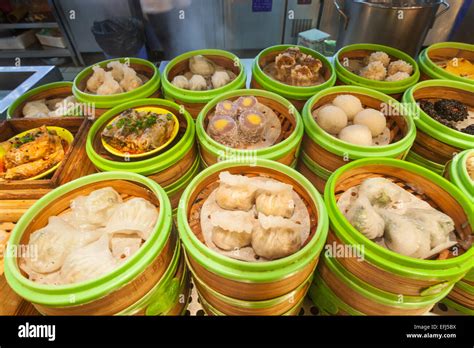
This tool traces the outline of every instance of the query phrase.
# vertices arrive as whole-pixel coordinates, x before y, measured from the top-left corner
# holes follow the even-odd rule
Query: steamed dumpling
[[[327,105],[320,108],[317,112],[316,116],[317,116],[316,120],[318,124],[321,128],[327,132],[335,135],[339,133],[343,128],[347,126],[348,118],[344,110],[336,106],[332,105]]]
[[[49,218],[48,225],[43,228],[38,230],[31,234],[28,249],[35,251],[35,257],[24,258],[27,266],[36,272],[43,273],[49,273],[59,270],[63,264],[66,257],[73,249],[87,244],[99,238],[102,232],[97,230],[87,231],[78,230],[59,217],[53,216]]]
[[[222,172],[219,174],[220,184],[216,192],[216,202],[222,209],[231,210],[239,210],[248,211],[252,208],[255,201],[255,196],[257,188],[248,177],[240,175],[233,175],[228,172]]]
[[[112,271],[117,265],[117,261],[113,256],[109,248],[109,236],[105,234],[98,240],[88,245],[82,247],[74,251],[68,255],[60,272],[63,283],[67,284],[80,282],[99,277]]]
[[[380,216],[375,210],[366,196],[360,195],[351,206],[346,215],[347,218],[351,225],[368,238],[372,240],[379,237],[382,237],[384,233],[384,229],[385,225],[384,220]]]
[[[102,68],[98,66],[95,66],[91,69],[93,70],[93,74],[91,76],[87,81],[86,85],[87,89],[91,92],[96,93],[99,87],[104,83],[106,75],[106,71]],[[110,76],[113,78],[112,73]]]
[[[127,66],[119,61],[112,61],[107,64],[107,68],[112,69],[111,72],[114,79],[119,82],[124,78],[124,66]]]
[[[254,217],[252,212],[234,211],[216,211],[211,214],[210,220],[213,226],[212,237],[213,242],[220,248],[224,250],[235,250],[250,245],[254,221]]]
[[[363,110],[363,107],[361,102],[360,99],[352,95],[346,94],[344,95],[339,95],[331,102],[337,107],[338,107],[344,111],[348,119],[348,120],[352,120],[357,113]]]
[[[189,59],[189,67],[190,71],[194,74],[206,76],[209,76],[213,74],[215,70],[214,64],[209,61],[208,59],[201,55],[197,55],[192,57]]]
[[[406,215],[416,222],[420,228],[430,233],[430,244],[431,248],[434,248],[445,243],[450,241],[449,234],[455,229],[454,222],[449,216],[435,209],[420,209],[412,208],[407,210]]]
[[[187,78],[183,75],[178,75],[174,77],[171,83],[178,88],[187,89],[189,89],[189,82]]]
[[[357,145],[362,146],[372,146],[372,134],[369,128],[364,125],[354,124],[346,127],[341,130],[338,136],[340,140]]]
[[[371,132],[372,136],[373,137],[377,136],[382,133],[386,126],[386,119],[383,113],[378,110],[370,108],[366,108],[356,114],[354,118],[354,124],[364,125],[368,127]]]
[[[112,254],[116,260],[123,262],[136,253],[140,247],[142,243],[142,238],[138,234],[134,233],[135,234],[114,234],[110,241],[110,247]]]
[[[189,80],[189,89],[192,90],[198,91],[207,89],[207,85],[206,81],[204,77],[200,75],[193,75]]]
[[[257,211],[266,215],[280,216],[285,218],[289,218],[294,214],[295,204],[293,198],[293,186],[279,182],[267,181],[266,182],[259,184],[259,189],[257,194],[255,206]]]
[[[112,234],[115,233],[121,233],[128,234],[135,233],[139,235],[143,240],[147,240],[152,232],[158,218],[158,213],[155,206],[145,199],[136,197],[122,203],[115,209],[111,215],[105,228],[105,231]]]
[[[384,52],[380,51],[379,51],[371,53],[368,59],[368,63],[375,62],[380,62],[384,67],[388,67],[390,62],[390,58],[388,54]]]
[[[230,78],[226,71],[216,71],[212,76],[211,80],[213,87],[214,88],[218,88],[223,86],[229,83],[230,82]]]
[[[32,118],[47,117],[50,111],[46,104],[44,99],[40,100],[39,100],[28,102],[27,102],[23,108],[22,112],[24,117],[27,118]]]
[[[279,216],[267,216],[259,212],[258,217],[259,224],[253,233],[251,244],[256,254],[270,260],[281,258],[292,254],[296,252],[300,249],[302,244],[301,235],[301,226],[290,220]]]
[[[113,76],[111,72],[105,72],[105,76],[102,84],[98,87],[96,91],[97,95],[110,95],[120,93],[124,92],[121,86],[113,77]]]
[[[131,91],[143,85],[143,80],[138,76],[136,71],[126,65],[123,65],[123,74],[124,72],[123,78],[120,82],[120,86],[123,90],[124,91]]]

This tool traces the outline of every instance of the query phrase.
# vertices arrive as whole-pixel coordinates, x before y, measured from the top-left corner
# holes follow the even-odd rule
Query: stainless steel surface
[[[378,43],[398,48],[413,56],[417,55],[424,41],[429,30],[437,18],[442,18],[449,9],[449,4],[442,0],[432,0],[374,1],[354,0],[348,1],[334,0],[334,5],[340,14],[338,31],[337,48],[354,43]]]
[[[289,44],[297,44],[298,33],[317,27],[317,21],[319,14],[321,2],[320,0],[313,0],[302,3],[297,0],[287,0],[287,8],[285,18],[285,23],[282,43]],[[290,13],[294,17],[290,18]],[[276,1],[273,2],[275,5]]]
[[[0,120],[5,118],[8,107],[18,98],[29,90],[40,85],[52,82],[60,81],[62,80],[62,76],[58,68],[54,66],[41,66],[19,67],[0,67],[0,90],[3,97],[0,100]]]

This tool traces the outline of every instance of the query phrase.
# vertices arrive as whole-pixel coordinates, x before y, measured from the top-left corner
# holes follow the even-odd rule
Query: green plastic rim
[[[178,231],[188,256],[210,271],[220,276],[242,282],[253,283],[271,282],[289,277],[314,260],[320,253],[326,240],[328,229],[328,219],[322,198],[311,183],[303,176],[295,170],[277,162],[257,158],[256,162],[228,161],[220,162],[209,167],[198,174],[185,190],[180,200],[177,217]],[[190,197],[197,186],[208,176],[236,166],[244,166],[259,167],[275,170],[296,180],[308,192],[316,207],[318,216],[318,225],[312,239],[299,251],[287,257],[277,260],[258,263],[247,262],[233,259],[210,249],[196,237],[189,226],[187,218],[187,214]]]
[[[474,149],[469,149],[471,150],[466,150],[454,156],[449,167],[449,177],[450,181],[454,184],[470,198],[473,203],[474,201],[474,181],[471,179],[467,170],[467,161],[469,157],[474,156]]]
[[[94,165],[101,171],[124,171],[136,173],[146,176],[160,172],[170,167],[180,161],[190,150],[194,146],[195,134],[195,127],[193,119],[187,111],[181,109],[181,114],[186,120],[187,125],[186,130],[179,141],[175,145],[159,155],[143,160],[131,162],[119,162],[106,159],[101,156],[94,150],[93,143],[95,137],[100,128],[110,120],[125,110],[145,106],[159,106],[166,109],[170,109],[177,114],[180,113],[180,106],[172,101],[162,99],[150,98],[148,99],[140,99],[119,105],[109,110],[94,122],[87,136],[86,145],[86,151],[89,158]]]
[[[160,89],[160,73],[156,66],[152,63],[150,61],[138,58],[116,58],[102,61],[94,65],[95,66],[105,67],[110,62],[115,61],[119,61],[122,63],[138,64],[146,66],[153,70],[153,76],[145,83],[141,86],[131,91],[112,95],[97,95],[81,91],[78,86],[79,86],[80,82],[93,73],[92,66],[90,66],[80,72],[73,81],[73,93],[77,100],[81,102],[93,104],[96,108],[110,108],[123,103],[130,102],[136,99],[145,98],[150,96]]]
[[[168,186],[164,187],[165,192],[170,196],[174,194],[180,190],[184,187],[186,187],[197,174],[199,172],[200,168],[200,158],[196,157],[190,169],[182,176],[176,181]]]
[[[11,288],[19,295],[29,301],[41,305],[53,307],[63,307],[74,306],[90,302],[100,298],[111,292],[116,290],[127,284],[137,277],[162,251],[170,235],[172,227],[172,214],[170,202],[164,191],[157,183],[152,180],[137,174],[121,172],[109,172],[89,175],[67,183],[53,190],[34,203],[20,219],[14,229],[7,245],[7,253],[5,259],[5,277]],[[42,210],[46,206],[65,194],[90,184],[109,180],[127,180],[144,186],[158,198],[160,207],[159,216],[154,231],[149,238],[134,255],[113,271],[98,278],[74,284],[55,286],[42,285],[31,281],[22,275],[14,257],[15,246],[20,242],[23,233],[32,220],[36,218]],[[74,303],[70,302],[71,298],[75,299]]]
[[[448,307],[454,310],[463,314],[470,315],[474,315],[474,310],[470,309],[459,304],[453,301],[448,298],[444,298],[444,299],[440,301],[440,302],[444,304]]]
[[[201,49],[187,52],[178,56],[170,61],[166,66],[163,73],[163,82],[162,80],[164,96],[168,99],[175,99],[187,103],[206,103],[222,93],[237,89],[245,88],[246,78],[245,70],[239,58],[235,55],[227,51],[215,49]],[[233,61],[239,67],[240,71],[236,78],[232,81],[224,86],[215,89],[202,91],[194,91],[178,88],[171,83],[168,78],[169,73],[172,68],[181,61],[188,59],[196,55],[211,56],[220,56],[225,57]]]
[[[421,71],[426,75],[434,79],[445,79],[472,84],[474,85],[474,80],[472,80],[458,76],[445,70],[432,61],[429,56],[431,52],[438,49],[449,48],[453,48],[461,50],[470,51],[474,51],[474,46],[466,43],[456,42],[441,42],[431,45],[425,49],[419,54],[418,61]]]
[[[367,87],[386,94],[394,94],[403,93],[408,88],[413,85],[419,80],[420,76],[419,68],[415,60],[407,54],[397,49],[387,46],[375,44],[361,43],[363,44],[354,44],[343,47],[337,52],[334,58],[334,62],[337,78],[346,84]],[[365,78],[351,72],[343,66],[339,60],[340,55],[354,50],[363,50],[382,51],[392,56],[405,61],[413,66],[413,72],[410,77],[401,81],[377,81]]]
[[[299,148],[304,132],[304,126],[299,113],[288,100],[274,93],[263,90],[253,89],[243,89],[227,92],[222,94],[210,101],[200,112],[196,120],[196,130],[197,136],[200,146],[204,148],[211,153],[218,159],[246,158],[250,156],[272,160],[277,160],[284,157],[295,148]],[[289,137],[281,142],[266,148],[254,150],[234,149],[221,144],[210,137],[204,128],[204,121],[208,113],[221,101],[231,98],[243,96],[248,96],[263,97],[271,99],[277,102],[291,110],[296,121],[295,129]]]
[[[332,153],[342,157],[348,156],[351,159],[358,159],[372,157],[389,157],[394,158],[407,153],[414,141],[416,136],[416,129],[412,114],[395,99],[383,93],[363,87],[355,86],[335,86],[327,89],[318,93],[308,100],[303,109],[302,114],[306,134],[311,140]],[[348,143],[341,140],[331,135],[322,129],[313,118],[312,113],[313,106],[323,97],[337,93],[354,94],[364,95],[375,98],[397,109],[402,111],[408,126],[407,134],[403,138],[396,142],[391,144],[380,146],[361,146]]]
[[[406,157],[405,160],[412,163],[419,165],[436,173],[440,175],[442,175],[446,167],[442,165],[431,161],[419,155],[412,150],[411,150]]]
[[[321,166],[317,163],[312,160],[306,153],[302,151],[301,153],[301,157],[300,157],[302,161],[310,171],[322,179],[326,181],[327,181],[330,176],[332,173]]]
[[[69,87],[71,90],[71,95],[73,94],[72,92],[73,82],[64,81],[62,82],[56,82],[43,85],[39,87],[33,89],[25,93],[18,98],[11,104],[7,110],[7,119],[13,119],[13,116],[18,107],[24,102],[28,100],[32,97],[42,92],[47,90],[56,88]]]
[[[334,85],[336,81],[336,76],[334,68],[328,59],[318,52],[302,46],[292,45],[276,45],[262,50],[255,58],[252,65],[252,76],[259,85],[264,89],[270,91],[287,98],[298,100],[306,100],[317,92]],[[292,47],[298,47],[300,51],[313,57],[318,59],[322,62],[324,67],[330,71],[330,76],[328,80],[321,84],[313,86],[305,87],[292,86],[278,81],[267,75],[262,69],[259,64],[260,59],[270,53],[283,51]]]
[[[429,116],[418,106],[417,101],[414,97],[415,92],[424,88],[433,87],[438,87],[443,88],[447,87],[466,91],[474,94],[474,85],[464,83],[455,81],[443,80],[428,80],[419,83],[407,90],[404,94],[402,99],[404,103],[410,103],[413,107],[409,109],[416,110],[416,112],[418,117],[414,117],[416,126],[418,128],[425,133],[438,140],[452,146],[462,149],[474,148],[474,136],[455,130],[443,125]]]
[[[331,230],[341,239],[344,244],[357,245],[364,245],[365,249],[364,257],[366,261],[378,267],[394,274],[416,279],[425,279],[429,280],[438,279],[442,282],[455,282],[462,278],[474,265],[474,248],[470,248],[467,252],[454,258],[443,260],[425,260],[408,257],[389,250],[375,243],[356,230],[348,221],[339,210],[335,196],[335,187],[341,176],[349,170],[373,165],[390,167],[394,170],[403,169],[426,178],[457,200],[464,210],[470,224],[474,227],[474,207],[467,197],[454,185],[442,177],[420,166],[400,160],[383,158],[375,158],[371,159],[363,159],[351,162],[340,168],[333,173],[326,184],[324,197],[330,220]]]

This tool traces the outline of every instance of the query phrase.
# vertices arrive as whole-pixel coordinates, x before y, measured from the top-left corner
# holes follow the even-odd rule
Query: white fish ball
[[[339,134],[339,139],[343,141],[357,145],[364,146],[372,146],[372,137],[370,129],[364,125],[359,125],[353,124],[355,125],[350,125],[341,130]]]
[[[348,118],[345,112],[340,108],[336,106],[332,105],[327,105],[319,109],[317,113],[317,122],[320,127],[327,132],[333,134],[337,134],[346,126],[348,122]]]
[[[334,99],[332,103],[336,106],[342,109],[346,114],[349,120],[352,120],[357,113],[363,110],[362,104],[360,100],[356,97],[352,95],[339,95]]]
[[[383,113],[378,110],[370,108],[368,108],[361,111],[355,115],[354,120],[354,124],[363,125],[367,126],[370,130],[373,137],[377,136],[383,132],[386,126],[386,119]]]

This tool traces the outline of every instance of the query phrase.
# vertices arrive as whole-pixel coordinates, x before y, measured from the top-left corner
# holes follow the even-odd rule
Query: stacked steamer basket
[[[406,91],[403,98],[404,103],[411,103],[412,109],[416,111],[415,123],[417,128],[417,133],[415,141],[411,150],[406,159],[411,162],[419,164],[427,168],[440,174],[444,172],[446,164],[452,159],[454,155],[466,149],[474,148],[474,135],[451,128],[439,122],[427,114],[420,106],[420,101],[425,100],[431,102],[435,102],[442,99],[451,100],[462,103],[467,110],[467,116],[463,122],[474,123],[474,85],[455,81],[441,80],[430,80],[421,82]]]
[[[185,311],[186,301],[179,301],[180,297],[188,298],[189,288],[188,276],[180,249],[179,241],[172,228],[172,217],[170,203],[163,189],[152,180],[133,173],[110,172],[91,175],[68,183],[51,192],[38,201],[18,222],[7,247],[7,253],[11,253],[12,257],[8,257],[5,262],[5,275],[9,285],[16,293],[32,303],[39,312],[45,315],[178,315]],[[66,284],[60,282],[46,285],[29,279],[20,264],[23,257],[29,255],[14,253],[16,248],[28,243],[31,234],[48,224],[48,219],[53,216],[70,213],[69,205],[72,200],[102,188],[113,188],[122,198],[124,202],[133,197],[143,198],[155,207],[158,213],[156,222],[146,240],[136,252],[112,270],[92,279]]]
[[[193,180],[182,196],[178,212],[178,229],[184,248],[188,266],[193,276],[203,307],[209,315],[292,315],[297,314],[311,281],[321,251],[326,238],[327,228],[327,217],[322,199],[315,189],[307,180],[294,170],[277,162],[259,159],[256,163],[247,164],[235,161],[225,161],[214,165],[206,169]],[[239,253],[239,248],[224,254],[215,247],[208,246],[208,233],[202,222],[210,217],[205,212],[208,206],[208,198],[213,196],[214,190],[220,186],[220,177],[224,171],[236,175],[241,175],[254,180],[275,180],[281,183],[290,184],[300,200],[300,211],[308,217],[307,225],[309,233],[298,251],[288,256],[274,260],[246,261],[232,257],[232,252]],[[233,228],[240,228],[237,223]],[[254,258],[258,260],[255,253]]]
[[[202,161],[206,167],[225,159],[242,159],[256,157],[277,161],[286,165],[294,167],[299,154],[299,150],[304,130],[304,126],[299,113],[292,107],[290,102],[276,94],[266,91],[250,89],[251,90],[238,90],[225,93],[218,96],[208,103],[200,113],[196,121],[196,130]],[[251,98],[248,100],[255,100],[257,105],[250,107],[262,113],[266,123],[267,137],[263,133],[263,140],[273,137],[273,139],[268,145],[256,147],[252,144],[245,148],[241,147],[234,148],[221,143],[214,139],[208,132],[210,121],[217,115],[215,107],[224,102],[232,101],[234,105],[245,98]],[[238,120],[238,115],[234,114],[233,118]],[[236,136],[240,136],[240,129]]]
[[[410,163],[393,159],[374,158],[355,161],[339,169],[330,177],[325,190],[325,200],[330,220],[330,229],[325,252],[318,267],[310,294],[314,302],[326,314],[376,315],[418,315],[426,313],[450,292],[454,284],[472,268],[474,248],[470,247],[469,242],[472,237],[474,220],[473,206],[465,196],[452,184],[428,170]],[[352,189],[368,178],[385,178],[428,203],[432,207],[448,215],[453,220],[458,244],[444,250],[434,259],[422,259],[405,256],[390,250],[367,238],[350,224],[339,208],[338,201],[343,194]],[[355,248],[361,250],[360,254],[348,253]]]
[[[151,97],[158,98],[160,95],[160,75],[156,66],[148,60],[137,58],[120,58],[103,61],[98,63],[93,66],[88,67],[79,73],[74,80],[73,85],[73,91],[74,95],[78,101],[83,103],[89,107],[93,108],[95,117],[98,117],[110,109],[120,104],[138,99]],[[133,69],[141,80],[143,84],[131,90],[113,94],[103,95],[99,95],[88,90],[87,86],[89,79],[93,76],[94,72],[93,68],[97,66],[108,72],[114,69],[107,67],[111,62],[119,62]]]
[[[245,87],[246,77],[245,71],[238,57],[231,53],[226,51],[214,49],[205,49],[187,52],[173,59],[167,64],[163,73],[163,93],[165,98],[172,100],[178,104],[183,106],[191,115],[195,120],[201,110],[208,102],[222,93]],[[189,60],[197,56],[201,56],[214,64],[232,72],[235,76],[235,78],[223,86],[217,88],[202,90],[191,90],[179,87],[172,83],[175,77],[189,72]]]
[[[188,112],[173,102],[167,100],[150,98],[137,100],[130,102],[124,103],[110,110],[94,123],[87,137],[86,150],[90,159],[99,171],[119,171],[132,172],[147,176],[162,186],[170,198],[173,209],[177,208],[179,199],[185,188],[199,170],[199,157],[195,142],[195,127],[193,119]],[[155,107],[168,111],[178,118],[179,128],[177,134],[169,144],[158,152],[145,157],[131,158],[115,155],[107,151],[102,140],[102,132],[115,117],[130,109],[151,108]]]
[[[405,90],[414,85],[419,80],[420,74],[416,61],[407,54],[391,47],[374,44],[353,44],[341,48],[336,54],[334,60],[335,69],[337,76],[337,80],[336,84],[354,85],[369,88],[389,95],[396,99],[400,100]],[[410,76],[399,81],[394,81],[376,80],[367,78],[360,76],[356,73],[349,70],[352,66],[353,61],[365,62],[371,54],[377,52],[383,52],[387,54],[391,62],[402,60],[411,65],[412,69]]]
[[[327,88],[333,86],[336,80],[336,76],[333,67],[327,58],[315,51],[306,47],[290,45],[277,45],[265,49],[258,54],[254,60],[252,67],[252,75],[251,88],[263,89],[277,94],[289,100],[296,109],[301,112],[307,100],[317,92]],[[293,85],[282,82],[267,74],[264,70],[266,66],[273,63],[278,55],[282,54],[285,50],[298,48],[302,53],[310,56],[320,61],[322,65],[319,72],[323,81],[314,84],[309,86],[303,86]]]
[[[418,61],[422,80],[433,79],[445,79],[474,84],[474,75],[472,71],[472,64],[474,64],[474,45],[455,42],[440,42],[432,45],[425,49],[419,54]],[[471,77],[465,76],[463,72],[456,72],[461,66],[463,64],[470,65],[470,73]],[[451,71],[445,70],[448,65],[452,67]]]
[[[320,192],[324,192],[325,183],[333,172],[351,160],[374,157],[384,157],[404,159],[414,141],[416,132],[411,113],[394,99],[382,93],[362,87],[354,86],[337,86],[325,90],[318,93],[309,100],[305,106],[302,115],[305,126],[305,133],[302,146],[301,155],[297,169],[310,180]],[[341,140],[322,129],[316,121],[314,115],[317,109],[332,102],[339,95],[349,95],[357,97],[364,108],[372,108],[381,111],[386,117],[386,126],[389,130],[387,145],[363,146],[349,143]]]

